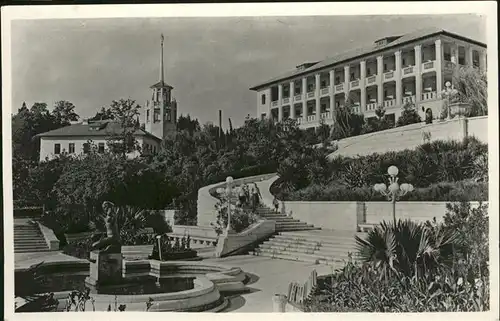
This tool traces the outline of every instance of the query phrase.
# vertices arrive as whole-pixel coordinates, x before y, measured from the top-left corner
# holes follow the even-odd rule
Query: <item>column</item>
[[[344,91],[346,103],[347,106],[347,103],[349,95],[350,73],[350,67],[351,66],[348,65],[344,66],[344,78],[345,76],[344,82],[345,80],[344,87]]]
[[[420,102],[422,97],[422,76],[421,74],[422,60],[421,45],[417,45],[414,47],[415,55],[415,99],[416,103]]]
[[[317,73],[315,76],[315,93],[316,111],[316,121],[319,121],[320,119],[321,113],[320,94],[320,73]]]
[[[435,68],[436,72],[436,86],[437,96],[439,99],[441,94],[443,85],[442,82],[442,65],[443,57],[442,44],[441,39],[437,39],[435,42],[435,52],[436,58],[435,56],[436,64]]]
[[[486,71],[487,67],[487,54],[486,50],[481,50],[480,53],[480,70],[482,71]]]
[[[455,64],[456,65],[458,65],[458,45],[456,43],[452,43],[450,46],[451,54],[451,62]]]
[[[336,71],[332,70],[329,72],[330,84],[330,89],[329,93],[330,93],[329,97],[330,103],[330,112],[333,119],[335,120],[335,97],[334,88],[335,72]]]
[[[302,119],[303,117],[304,121],[307,116],[307,105],[306,101],[307,97],[307,78],[305,77],[303,78],[302,79],[302,93],[301,91],[302,97],[302,104],[303,108]]]
[[[290,104],[290,117],[291,119],[295,119],[295,105],[294,100],[295,92],[294,94],[295,85],[294,81],[291,81],[290,84],[290,91],[289,89],[290,95],[290,100],[289,98]]]
[[[360,103],[360,112],[363,113],[366,111],[366,85],[365,81],[366,75],[366,61],[364,60],[360,62],[360,92],[361,96]]]
[[[383,56],[378,56],[377,59],[377,105],[382,105],[383,103]]]
[[[469,45],[466,50],[467,57],[466,58],[467,66],[472,67],[473,67],[473,47]]]
[[[395,52],[395,60],[396,68],[395,72],[396,88],[396,106],[401,105],[402,103],[402,89],[401,60],[401,51],[399,50]]]
[[[283,108],[282,104],[283,94],[283,86],[284,85],[280,84],[278,86],[278,121],[282,121],[283,117]]]

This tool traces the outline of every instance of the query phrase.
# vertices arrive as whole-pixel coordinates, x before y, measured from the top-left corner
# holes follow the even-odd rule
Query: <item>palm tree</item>
[[[424,225],[408,220],[397,220],[399,221],[389,223],[383,222],[368,233],[366,240],[356,236],[357,250],[362,261],[370,263],[383,274],[387,276],[392,273],[401,273],[407,277],[420,276],[429,273],[436,273],[442,266],[451,266],[453,255],[453,243],[456,237],[455,233],[446,232],[442,227],[431,228]]]

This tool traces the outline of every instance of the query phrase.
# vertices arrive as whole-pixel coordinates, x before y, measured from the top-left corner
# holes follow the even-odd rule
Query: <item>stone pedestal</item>
[[[102,253],[99,251],[92,251],[90,254],[90,270],[89,277],[86,278],[85,282],[92,292],[97,291],[102,286],[111,286],[119,284],[122,282],[122,268],[123,260],[122,253]]]
[[[279,294],[275,294],[273,297],[273,312],[279,312],[281,313],[286,312],[287,296],[285,295]]]

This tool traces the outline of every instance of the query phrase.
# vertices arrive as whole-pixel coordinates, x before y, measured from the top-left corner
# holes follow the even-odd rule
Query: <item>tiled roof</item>
[[[78,123],[36,135],[35,137],[76,137],[80,136],[85,137],[106,137],[117,134],[121,133],[121,126],[118,122],[108,121],[94,121],[86,124],[82,123]],[[162,140],[151,133],[141,129],[137,129],[133,135],[139,136],[143,136],[150,137],[157,140]]]
[[[384,45],[377,45],[373,43],[357,48],[346,51],[325,59],[310,67],[302,70],[296,69],[285,73],[281,75],[268,80],[249,89],[251,90],[256,90],[263,87],[292,77],[309,73],[330,66],[341,63],[370,54],[408,43],[439,34],[443,34],[470,42],[486,48],[485,44],[438,28],[425,28],[402,36],[395,40]],[[391,36],[379,39],[393,38]]]
[[[171,89],[172,89],[174,88],[163,81],[160,81],[156,83],[149,88],[160,88],[167,87]]]

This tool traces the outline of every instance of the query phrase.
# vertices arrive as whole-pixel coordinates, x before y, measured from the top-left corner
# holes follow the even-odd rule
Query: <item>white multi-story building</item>
[[[345,105],[348,96],[354,103],[353,112],[362,113],[367,118],[374,117],[378,105],[385,107],[387,117],[395,120],[400,116],[403,105],[408,102],[414,103],[423,119],[429,110],[435,118],[439,117],[442,104],[441,93],[448,81],[453,82],[453,72],[461,66],[469,66],[486,70],[486,44],[441,29],[431,28],[400,36],[385,37],[368,46],[348,51],[319,62],[301,64],[294,70],[255,86],[249,89],[257,92],[257,118],[269,118],[280,121],[286,118],[295,119],[302,128],[317,127],[323,118],[326,124],[333,124],[335,109]]]

